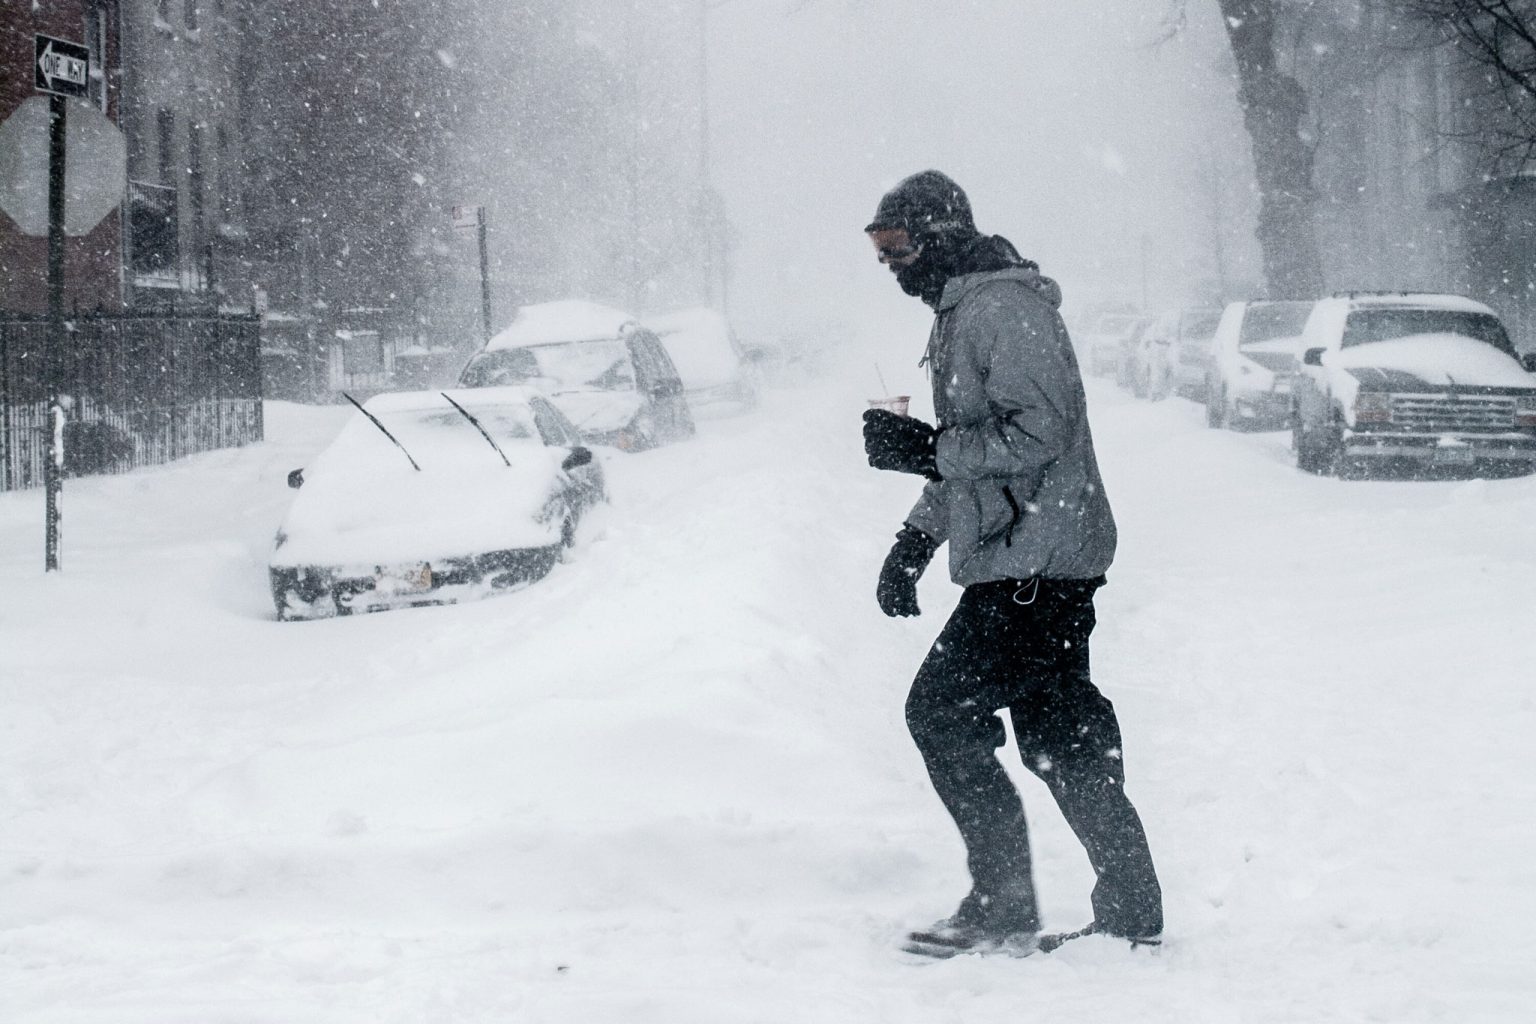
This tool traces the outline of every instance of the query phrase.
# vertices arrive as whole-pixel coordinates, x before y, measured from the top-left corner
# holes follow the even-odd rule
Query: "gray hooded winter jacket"
[[[955,276],[946,284],[929,340],[927,360],[938,423],[937,468],[943,480],[929,483],[905,522],[938,541],[948,541],[951,579],[962,586],[1001,579],[1055,578],[1088,579],[1103,575],[1112,561],[1118,536],[1095,458],[1080,372],[1059,312],[1060,290],[1052,280],[1027,267]]]

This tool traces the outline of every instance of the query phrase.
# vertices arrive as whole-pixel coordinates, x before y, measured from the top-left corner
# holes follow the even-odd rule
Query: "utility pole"
[[[486,342],[490,340],[492,333],[492,310],[487,238],[487,210],[483,204],[477,208],[477,226],[481,287],[483,335]]]
[[[1148,285],[1148,272],[1150,245],[1150,236],[1144,232],[1140,238],[1141,303],[1142,313],[1150,312]]]
[[[626,95],[629,123],[629,148],[627,170],[627,211],[629,234],[627,249],[628,271],[628,302],[630,315],[640,315],[643,301],[644,286],[641,280],[641,252],[640,179],[641,175],[640,100],[640,48],[638,44],[638,0],[630,0],[626,7]]]
[[[705,304],[713,306],[715,273],[714,264],[714,237],[710,182],[710,112],[708,92],[709,80],[709,52],[708,41],[710,0],[698,0],[699,20],[698,86],[699,126],[699,204],[698,211],[702,258],[703,292]]]

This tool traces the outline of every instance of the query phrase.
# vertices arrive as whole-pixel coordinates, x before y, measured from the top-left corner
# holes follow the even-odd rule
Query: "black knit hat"
[[[869,232],[904,228],[913,239],[933,238],[945,235],[970,236],[976,233],[969,200],[960,186],[947,176],[935,170],[928,170],[906,177],[880,199],[874,220],[863,230]]]

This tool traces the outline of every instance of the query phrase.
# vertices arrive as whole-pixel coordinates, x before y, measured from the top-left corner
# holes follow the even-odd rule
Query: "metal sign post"
[[[45,515],[45,572],[59,571],[59,531],[64,453],[63,446],[63,414],[59,387],[61,352],[64,342],[64,216],[66,157],[66,108],[64,96],[55,94],[50,97],[48,228],[48,303],[49,321],[45,373],[47,392],[47,447],[45,469],[46,510]]]
[[[481,286],[482,326],[484,340],[489,341],[492,331],[491,293],[488,270],[487,219],[485,206],[453,206],[451,212],[451,222],[455,229],[473,229],[477,231]]]
[[[59,552],[62,486],[64,463],[64,415],[60,394],[61,357],[66,338],[64,324],[66,136],[67,97],[88,95],[89,50],[80,44],[36,34],[35,43],[34,88],[49,94],[49,161],[48,178],[47,283],[49,323],[45,370],[48,415],[45,473],[45,572],[60,570]]]

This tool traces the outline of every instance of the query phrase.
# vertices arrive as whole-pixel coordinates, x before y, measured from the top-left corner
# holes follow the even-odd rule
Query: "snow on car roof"
[[[646,320],[646,324],[658,335],[687,387],[701,388],[732,382],[740,376],[740,360],[733,345],[728,323],[720,313],[706,307],[694,307]]]
[[[617,338],[626,324],[634,323],[635,318],[621,310],[598,303],[584,300],[560,300],[521,307],[511,325],[490,339],[484,349],[488,351],[562,342]]]
[[[646,323],[652,330],[661,335],[680,332],[714,335],[721,339],[727,339],[729,335],[729,328],[724,316],[715,310],[705,307],[691,307],[663,315],[647,318]]]
[[[1335,296],[1332,301],[1348,303],[1351,308],[1374,306],[1424,308],[1473,313],[1478,313],[1496,316],[1495,312],[1487,305],[1459,295],[1432,293],[1360,293],[1349,295]]]

